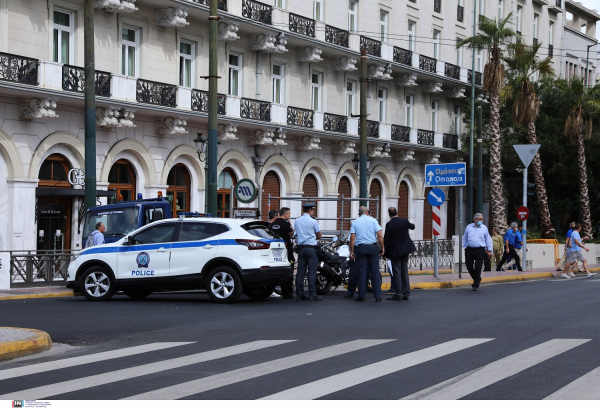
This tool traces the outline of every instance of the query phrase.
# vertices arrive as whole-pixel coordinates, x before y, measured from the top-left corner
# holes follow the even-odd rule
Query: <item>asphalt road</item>
[[[0,325],[47,330],[54,342],[82,347],[63,353],[7,363],[0,365],[0,399],[112,399],[131,398],[156,399],[254,399],[267,397],[281,399],[400,399],[405,397],[451,399],[541,399],[551,396],[565,398],[600,398],[600,322],[598,317],[600,278],[579,278],[561,281],[553,280],[482,286],[478,293],[467,289],[413,291],[410,301],[375,303],[370,296],[365,304],[343,298],[343,291],[325,296],[324,302],[299,302],[274,299],[257,302],[245,298],[233,305],[212,304],[206,294],[159,294],[138,302],[120,295],[107,302],[91,302],[81,298],[63,298],[2,301]]]

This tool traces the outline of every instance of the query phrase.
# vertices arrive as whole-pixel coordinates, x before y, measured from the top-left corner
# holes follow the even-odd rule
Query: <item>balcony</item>
[[[417,131],[417,143],[423,145],[427,145],[434,146],[435,138],[435,132],[431,131],[419,129]]]
[[[203,91],[194,89],[191,93],[191,109],[195,111],[208,112],[208,98],[209,94],[207,91]],[[218,104],[217,111],[219,115],[226,115],[226,95],[222,94],[218,94],[217,103]]]
[[[397,141],[406,142],[410,142],[410,133],[411,129],[409,127],[396,125],[392,125],[391,130],[391,139]]]
[[[38,85],[38,76],[39,60],[6,53],[0,53],[0,80],[23,83],[33,85]]]
[[[323,129],[329,131],[337,132],[342,133],[347,133],[348,123],[348,117],[340,115],[325,113],[323,121]]]
[[[475,71],[475,85],[481,86],[482,80],[482,74],[479,72]],[[467,75],[467,81],[470,85],[472,82],[473,71],[469,69]]]
[[[457,5],[457,21],[462,22],[464,21],[464,8],[463,6]]]
[[[394,45],[393,54],[393,58],[395,62],[405,65],[410,66],[412,66],[412,58],[413,52],[402,48],[396,47]]]
[[[458,80],[460,80],[460,67],[446,62],[445,65],[445,76],[448,77]]]
[[[436,70],[437,60],[423,55],[419,55],[419,68],[422,70],[434,73],[436,73]]]
[[[242,16],[264,24],[272,25],[272,13],[273,7],[269,5],[257,1],[251,0],[242,0]]]
[[[62,90],[83,93],[85,90],[85,72],[84,68],[65,64],[62,67]],[[95,71],[95,95],[107,97],[111,97],[111,73],[100,71]]]
[[[271,103],[263,101],[250,99],[246,98],[241,98],[240,117],[248,119],[270,122],[271,120]]]
[[[220,10],[227,11],[227,0],[218,0],[218,9]],[[205,5],[208,6],[210,6],[209,2],[211,1],[209,0],[191,0],[192,2]]]
[[[381,42],[364,36],[360,36],[360,50],[365,49],[367,54],[372,56],[381,57]]]
[[[439,13],[441,13],[441,0],[433,0],[434,6],[434,12]]]
[[[315,20],[301,16],[296,14],[290,13],[289,16],[289,31],[304,35],[315,38]]]
[[[457,150],[458,148],[458,135],[444,133],[443,136],[443,147],[446,148]]]
[[[379,122],[367,120],[367,137],[370,138],[378,138],[380,137],[379,132]],[[361,131],[360,127],[360,123],[359,121],[358,133],[360,136],[360,131]]]
[[[136,83],[136,98],[137,102],[147,103],[149,104],[173,107],[177,107],[177,86],[140,79],[138,79]]]
[[[314,126],[314,111],[312,110],[293,107],[287,107],[287,125],[311,128],[315,127]]]
[[[326,25],[325,30],[325,41],[329,43],[347,48],[349,47],[349,32],[346,30],[339,29],[332,26]]]

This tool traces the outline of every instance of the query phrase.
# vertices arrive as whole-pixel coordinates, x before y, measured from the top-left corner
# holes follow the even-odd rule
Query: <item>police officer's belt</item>
[[[316,249],[320,247],[317,244],[316,246],[310,245],[296,245],[296,247],[298,250],[307,249],[305,248]]]

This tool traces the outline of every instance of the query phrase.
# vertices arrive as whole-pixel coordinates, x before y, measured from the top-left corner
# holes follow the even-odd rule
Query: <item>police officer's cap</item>
[[[314,208],[315,206],[315,204],[313,203],[306,203],[302,205],[303,210],[306,211],[307,211]]]

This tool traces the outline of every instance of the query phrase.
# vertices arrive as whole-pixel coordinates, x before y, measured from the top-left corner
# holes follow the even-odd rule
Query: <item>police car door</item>
[[[125,243],[119,247],[117,258],[117,267],[119,279],[132,279],[136,280],[148,278],[165,278],[168,280],[169,275],[170,251],[176,224],[175,222],[157,224],[145,229],[132,236],[131,244]]]
[[[186,275],[200,274],[206,263],[216,256],[218,245],[217,233],[215,223],[210,221],[186,221],[181,222],[181,227],[177,241],[173,243],[171,250],[172,254],[171,260],[170,273],[171,277]]]

